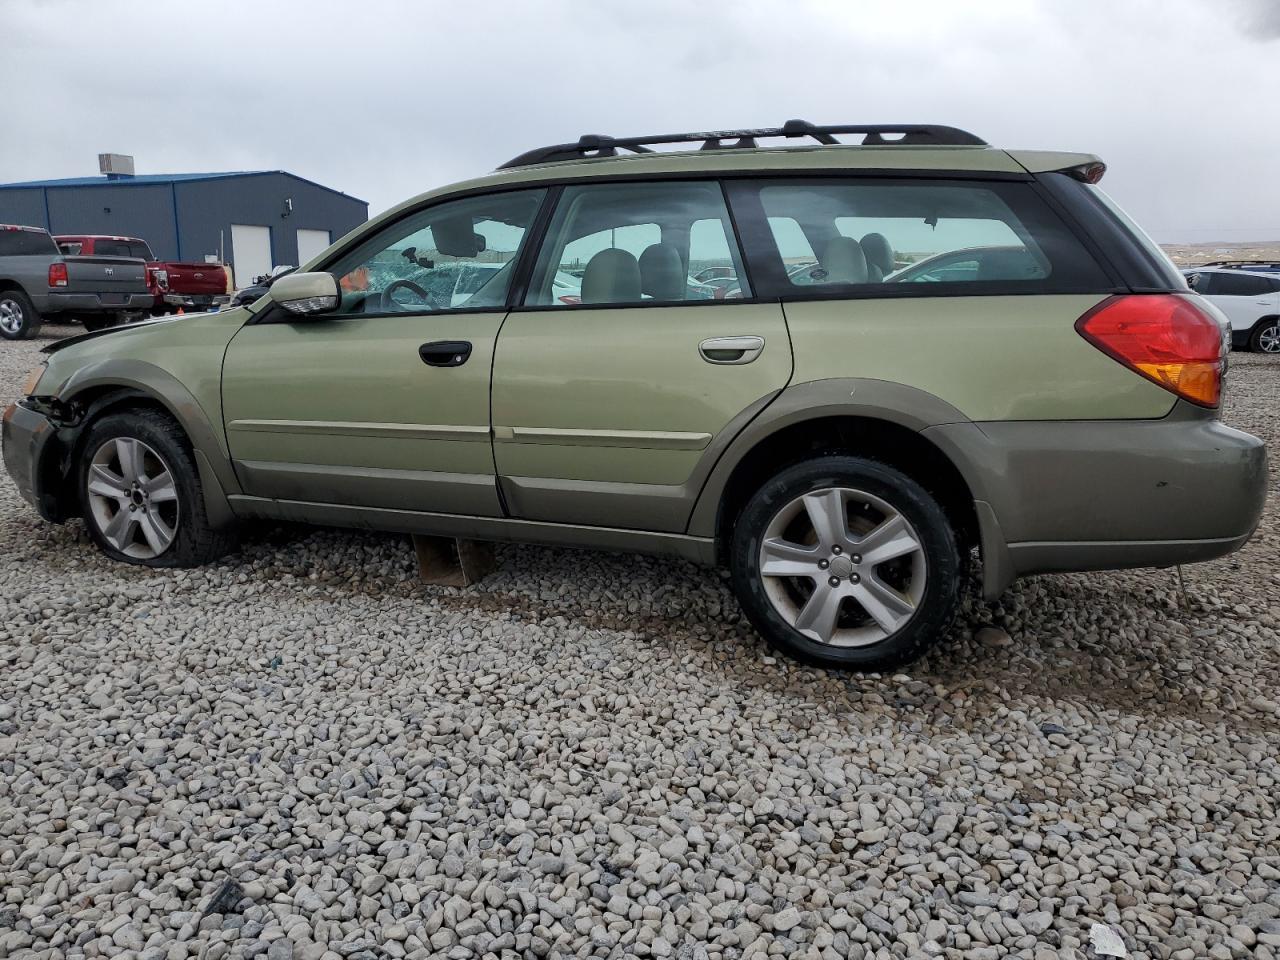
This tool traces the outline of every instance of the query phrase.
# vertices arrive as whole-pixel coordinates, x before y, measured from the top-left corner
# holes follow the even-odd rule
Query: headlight
[[[46,365],[42,364],[31,370],[26,379],[23,386],[23,396],[29,396],[34,394],[43,375],[46,369]]]

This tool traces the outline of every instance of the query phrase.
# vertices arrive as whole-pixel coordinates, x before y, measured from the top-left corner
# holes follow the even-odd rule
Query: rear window
[[[43,231],[22,229],[0,228],[0,256],[49,255],[58,253],[57,247],[49,234]]]
[[[153,260],[151,252],[146,244],[140,241],[132,240],[96,239],[93,247],[94,255],[139,258],[147,260]]]
[[[1211,277],[1211,293],[1216,295],[1237,296],[1254,296],[1265,295],[1280,287],[1280,282],[1268,277],[1251,274],[1222,272],[1202,275]],[[1203,292],[1204,285],[1198,282],[1196,289]]]
[[[1110,288],[1109,280],[1081,243],[1025,182],[859,179],[836,181],[772,181],[755,186],[735,184],[735,211],[741,205],[762,215],[764,230],[754,230],[756,263],[778,296],[837,294],[847,296],[1030,293],[1098,291]]]

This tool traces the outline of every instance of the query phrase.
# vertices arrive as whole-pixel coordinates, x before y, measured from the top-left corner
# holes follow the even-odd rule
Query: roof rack
[[[863,135],[861,146],[900,145],[963,146],[987,146],[986,141],[969,132],[951,126],[912,124],[843,125],[820,126],[794,118],[781,127],[664,134],[616,139],[605,135],[584,135],[577,142],[547,146],[524,152],[498,168],[503,169],[557,161],[616,156],[621,149],[636,154],[655,152],[650,148],[656,144],[700,143],[703,150],[758,147],[757,138],[810,138],[823,145],[838,145],[837,134]]]
[[[1280,269],[1280,262],[1269,260],[1230,259],[1226,260],[1212,261],[1200,265],[1204,267],[1218,267],[1247,269],[1251,267],[1262,267],[1272,270]]]

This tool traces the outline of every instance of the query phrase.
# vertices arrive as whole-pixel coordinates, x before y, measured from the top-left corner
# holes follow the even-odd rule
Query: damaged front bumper
[[[7,406],[0,420],[0,438],[5,466],[23,498],[33,505],[44,519],[58,523],[64,518],[61,513],[57,488],[50,490],[48,466],[55,465],[60,458],[57,434],[59,427],[40,407],[39,401],[32,398],[25,398]]]

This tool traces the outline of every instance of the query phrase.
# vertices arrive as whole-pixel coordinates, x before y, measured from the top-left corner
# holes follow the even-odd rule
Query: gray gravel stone
[[[929,660],[882,677],[832,674],[773,657],[743,623],[724,576],[673,561],[500,545],[498,572],[470,589],[422,587],[405,538],[339,531],[249,526],[240,553],[206,569],[153,571],[104,561],[76,523],[45,525],[0,479],[0,956],[352,958],[642,956],[695,960],[1086,956],[1090,924],[1111,924],[1145,957],[1275,956],[1280,945],[1279,676],[1271,667],[1280,648],[1280,501],[1273,488],[1259,532],[1241,554],[1186,569],[1187,606],[1169,570],[1025,579],[992,605],[967,590],[960,622]],[[1275,442],[1276,358],[1234,354],[1226,420]],[[43,342],[0,343],[0,398],[13,395]]]

